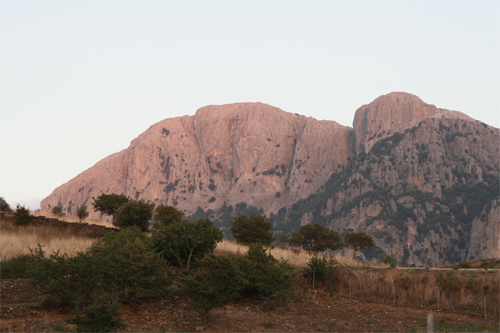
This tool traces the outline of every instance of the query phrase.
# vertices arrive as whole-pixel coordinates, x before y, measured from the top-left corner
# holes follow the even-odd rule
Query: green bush
[[[155,208],[154,220],[158,223],[162,223],[163,224],[168,225],[172,223],[181,221],[184,214],[183,212],[172,206],[167,206],[161,205]]]
[[[89,212],[87,210],[87,206],[84,204],[82,204],[79,208],[77,212],[77,215],[79,219],[80,223],[83,223],[85,219],[89,216]]]
[[[150,202],[146,202],[142,200],[139,201],[135,200],[130,200],[122,205],[116,210],[113,221],[114,225],[122,229],[133,226],[137,226],[143,231],[147,231],[149,228],[149,223],[153,216],[153,212],[155,204]]]
[[[31,222],[31,218],[30,211],[23,206],[20,206],[18,203],[14,215],[16,225],[26,225],[30,223]]]
[[[336,287],[339,280],[338,275],[336,270],[337,266],[337,262],[331,258],[327,259],[323,257],[313,256],[307,264],[307,266],[304,270],[304,275],[312,281],[314,290],[316,283],[321,282],[329,291],[333,291]]]
[[[10,212],[13,210],[9,207],[11,206],[5,201],[4,197],[0,197],[0,211],[3,212]]]
[[[213,223],[209,220],[198,219],[196,222],[190,222],[183,220],[167,225],[158,223],[154,225],[152,232],[152,239],[155,251],[160,254],[161,257],[165,259],[173,265],[179,266],[188,270],[191,264],[201,259],[207,254],[212,253],[218,242],[222,241],[223,237],[222,232],[218,229],[214,227]]]
[[[243,244],[248,245],[252,243],[259,243],[263,245],[268,246],[275,241],[271,232],[272,228],[271,220],[267,219],[265,215],[258,215],[252,214],[249,218],[242,216],[235,217],[231,224],[231,231],[237,242]]]
[[[240,291],[245,283],[244,277],[236,261],[230,257],[222,256],[216,256],[212,254],[206,256],[197,263],[196,268],[192,274],[182,279],[181,287],[186,293],[190,299],[191,306],[202,316],[205,327],[209,326],[209,311],[215,308],[221,307],[229,303],[230,301],[239,296]]]
[[[59,306],[91,302],[96,294],[106,293],[119,301],[127,301],[139,296],[146,296],[156,293],[165,293],[172,282],[168,272],[167,264],[153,251],[150,239],[140,231],[139,227],[131,227],[119,232],[109,232],[92,246],[87,252],[81,252],[71,258],[65,255],[53,254],[47,259],[40,260],[29,272],[31,286],[41,291],[47,298],[47,302]]]
[[[2,262],[1,263],[0,279],[6,279],[27,278],[29,270],[35,265],[37,261],[43,259],[44,253],[40,244],[38,244],[38,248],[34,250],[30,248],[28,249],[32,252],[29,254],[21,255]]]
[[[117,302],[113,302],[112,298],[104,296],[99,297],[97,301],[91,305],[83,308],[84,316],[82,316],[78,306],[77,307],[75,313],[75,317],[67,319],[67,323],[77,325],[76,332],[115,332],[119,329],[124,329],[126,327],[121,318],[121,314],[117,311],[121,304]]]
[[[59,217],[65,216],[64,215],[62,209],[62,207],[60,206],[56,206],[55,208],[54,206],[51,212],[55,215]]]
[[[382,255],[379,262],[389,265],[390,268],[396,268],[397,266],[397,262],[394,254],[391,253],[391,255],[385,254]]]
[[[97,199],[93,197],[94,202],[92,204],[94,208],[94,211],[99,211],[103,214],[110,216],[113,216],[114,221],[114,216],[119,207],[131,200],[123,194],[120,195],[112,193],[113,194],[101,194]]]
[[[271,255],[266,253],[266,251],[261,244],[251,244],[248,252],[246,255],[239,257],[239,265],[244,274],[246,282],[242,290],[243,294],[255,297],[267,296],[275,294],[286,297],[292,293],[298,279],[297,273],[294,267],[285,261],[278,261]]]

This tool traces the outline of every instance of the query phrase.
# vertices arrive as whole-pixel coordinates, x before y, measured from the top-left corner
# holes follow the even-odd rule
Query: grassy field
[[[43,228],[36,226],[16,226],[12,223],[2,221],[0,228],[0,261],[4,261],[17,256],[25,254],[30,254],[30,249],[34,250],[39,244],[43,246],[43,250],[49,255],[55,252],[72,256],[79,252],[87,249],[95,240],[95,238],[82,237],[78,237],[66,232],[61,232],[60,230],[48,228]]]

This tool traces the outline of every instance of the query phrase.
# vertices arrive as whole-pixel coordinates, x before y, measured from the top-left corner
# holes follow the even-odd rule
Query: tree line
[[[29,286],[45,295],[47,303],[63,308],[75,307],[75,315],[66,320],[78,326],[76,330],[90,332],[114,331],[125,328],[118,309],[122,303],[131,303],[142,298],[167,296],[173,289],[182,290],[189,299],[191,307],[197,311],[203,319],[205,326],[209,326],[209,314],[212,309],[220,307],[241,296],[261,298],[274,297],[285,301],[292,295],[299,278],[298,271],[285,260],[277,261],[265,248],[274,242],[271,220],[264,215],[236,216],[231,224],[231,231],[238,242],[250,246],[247,254],[236,256],[215,256],[213,252],[218,242],[222,241],[223,235],[208,218],[189,222],[183,218],[184,213],[174,207],[161,205],[155,208],[154,203],[129,199],[123,195],[111,194],[101,194],[92,204],[94,209],[112,217],[114,225],[121,229],[117,232],[109,232],[89,248],[73,257],[56,253],[46,256],[41,245],[31,250],[31,254],[12,259],[12,263],[2,263],[2,275],[8,274],[10,266],[15,265],[13,270],[17,277],[27,277]],[[340,248],[346,244],[354,244],[346,236],[343,242],[336,232],[317,225],[306,225],[294,234],[281,237],[286,242],[314,252]],[[313,256],[303,273],[314,282],[322,280],[335,281],[335,261]],[[152,218],[156,221],[150,229],[149,225]],[[151,238],[145,234],[146,230],[151,230]]]

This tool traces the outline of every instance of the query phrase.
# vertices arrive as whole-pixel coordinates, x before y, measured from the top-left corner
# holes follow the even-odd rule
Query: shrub
[[[308,267],[304,269],[305,276],[312,280],[314,290],[316,282],[323,282],[329,291],[333,291],[335,288],[339,280],[336,270],[337,266],[337,262],[331,258],[327,259],[322,257],[313,256],[307,264]]]
[[[114,194],[102,194],[96,199],[93,197],[94,202],[92,204],[94,208],[94,211],[99,211],[103,214],[110,216],[113,216],[113,221],[115,213],[121,205],[126,203],[131,199],[122,194],[120,195],[112,193]]]
[[[217,242],[222,241],[223,237],[222,233],[219,229],[215,228],[212,222],[207,219],[199,219],[194,222],[190,222],[183,220],[168,225],[160,224],[155,224],[152,233],[152,239],[155,251],[162,257],[174,265],[182,267],[188,270],[190,265],[201,259],[207,254],[211,254],[216,247]]]
[[[259,243],[268,246],[275,241],[271,233],[272,227],[271,220],[267,219],[265,215],[256,215],[252,214],[249,218],[242,216],[236,217],[231,223],[231,231],[237,242],[243,244],[248,245],[252,243]]]
[[[5,200],[3,197],[0,197],[0,211],[3,212],[10,212],[13,210],[10,207],[10,206]]]
[[[297,281],[298,277],[294,267],[285,261],[278,261],[271,255],[266,253],[266,251],[261,244],[251,244],[248,252],[246,255],[239,257],[239,261],[240,269],[243,271],[246,282],[241,293],[251,296],[266,296],[276,294],[283,297],[287,297],[292,293]]]
[[[65,216],[64,215],[62,211],[62,207],[60,206],[56,206],[55,208],[54,206],[51,212],[55,215],[59,217]]]
[[[391,254],[392,255],[384,254],[380,257],[380,262],[385,264],[389,265],[390,268],[396,268],[397,266],[397,262],[394,254],[391,253]]]
[[[47,302],[59,306],[91,302],[94,295],[106,293],[118,301],[126,301],[138,296],[145,296],[155,293],[164,293],[171,284],[171,280],[166,263],[159,256],[153,252],[150,239],[140,231],[139,227],[132,227],[119,232],[109,232],[92,246],[87,252],[80,252],[74,257],[70,258],[66,255],[52,254],[49,259],[40,260],[29,272],[31,286],[42,291],[47,297]]]
[[[142,200],[139,201],[135,200],[131,200],[126,203],[120,206],[116,211],[114,217],[113,224],[119,228],[124,229],[131,226],[135,226],[139,227],[143,231],[147,231],[149,228],[149,223],[153,216],[153,211],[155,204],[150,202],[146,202]]]
[[[77,325],[76,332],[115,332],[119,329],[123,329],[126,327],[121,318],[121,314],[117,311],[121,304],[117,302],[113,302],[109,296],[104,295],[104,296],[99,297],[97,301],[91,305],[83,308],[84,316],[83,318],[78,307],[76,308],[75,317],[67,319],[67,323]]]
[[[300,227],[299,232],[296,232],[290,235],[289,242],[292,245],[300,246],[307,251],[317,252],[324,251],[328,249],[335,250],[342,248],[343,244],[340,237],[337,232],[324,227],[319,224],[313,224],[315,225],[308,224]]]
[[[168,225],[172,223],[181,221],[182,217],[184,214],[183,212],[172,206],[167,206],[161,205],[157,207],[156,208],[154,216],[154,219],[156,222]]]
[[[85,219],[89,216],[89,212],[87,210],[87,206],[84,204],[82,204],[79,208],[77,212],[77,215],[79,219],[80,223],[83,223]]]
[[[239,296],[240,291],[245,282],[243,275],[235,260],[230,257],[220,256],[215,256],[212,254],[206,256],[197,263],[195,271],[190,275],[182,279],[181,288],[186,292],[190,299],[191,306],[198,312],[203,319],[206,328],[209,324],[209,311],[215,308],[221,307],[227,304],[233,299]]]
[[[27,278],[29,270],[35,265],[37,261],[43,259],[45,253],[42,249],[42,245],[38,244],[38,248],[34,249],[28,248],[31,253],[17,256],[10,259],[6,261],[2,261],[1,264],[0,279],[6,279]]]
[[[16,225],[26,225],[30,223],[31,221],[31,216],[29,210],[24,207],[17,204],[16,210],[14,214],[15,220]]]

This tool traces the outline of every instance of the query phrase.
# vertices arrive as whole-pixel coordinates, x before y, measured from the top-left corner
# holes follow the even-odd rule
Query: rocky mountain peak
[[[394,92],[380,96],[369,104],[361,106],[356,112],[353,123],[356,136],[356,153],[367,153],[377,142],[398,132],[402,132],[406,129],[416,126],[424,119],[438,116],[450,118],[472,119],[461,112],[440,109],[433,105],[425,103],[418,97],[412,94],[401,92]]]

